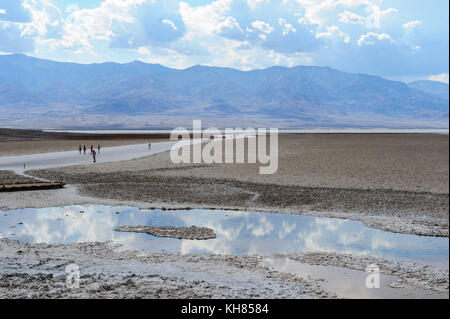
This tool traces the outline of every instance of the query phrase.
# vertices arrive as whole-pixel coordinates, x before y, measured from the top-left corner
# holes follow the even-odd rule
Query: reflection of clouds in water
[[[245,212],[214,211],[206,214],[198,212],[181,216],[180,217],[187,226],[194,225],[211,228],[215,231],[218,239],[202,241],[195,241],[183,240],[181,246],[181,253],[184,254],[201,251],[219,254],[231,254],[237,252],[251,254],[262,254],[266,253],[260,242],[255,240],[250,234],[256,237],[261,237],[270,234],[276,227],[264,216],[257,214]]]
[[[294,223],[289,223],[284,220],[283,219],[281,229],[278,234],[279,238],[279,239],[283,239],[294,230],[298,226]]]
[[[316,218],[310,224],[308,228],[304,228],[299,231],[297,235],[297,242],[302,246],[303,250],[310,251],[319,251],[321,252],[326,251],[330,250],[321,243],[326,234],[328,236],[332,235],[332,232],[338,230],[337,226],[331,225],[331,222],[322,219]],[[330,242],[325,244],[330,245]]]
[[[187,226],[198,225],[215,229],[218,238],[214,240],[200,241],[183,241],[181,245],[181,254],[200,252],[208,252],[218,254],[227,254],[239,252],[249,254],[266,254],[272,252],[291,252],[310,251],[329,252],[339,250],[348,253],[368,254],[360,248],[352,248],[352,244],[363,237],[356,232],[346,233],[341,237],[346,220],[329,220],[322,218],[312,218],[310,223],[301,223],[297,225],[294,217],[287,215],[274,215],[262,216],[254,214],[245,213],[238,216],[229,216],[225,219],[223,214],[227,212],[213,212],[209,214],[198,212],[180,217]],[[296,228],[300,229],[296,237],[293,232]],[[275,229],[280,229],[276,234],[271,231]]]
[[[213,211],[205,217],[203,213],[194,211],[190,213],[182,215],[179,218],[188,226],[195,225],[210,228],[214,230],[218,238],[211,240],[182,240],[180,247],[180,253],[183,254],[194,253],[199,251],[217,254],[232,254],[235,249],[235,245],[234,241],[238,239],[243,229],[245,223],[241,218],[248,216],[248,213],[240,212]],[[223,216],[228,215],[227,218]]]
[[[340,233],[338,239],[337,243],[344,245],[344,246],[356,243],[359,241],[361,241],[363,238],[363,231],[360,231],[358,232]]]
[[[24,215],[24,220],[21,229],[16,233],[18,237],[23,236],[28,237],[30,241],[35,243],[56,242],[62,242],[64,238],[64,234],[59,228],[57,229],[55,224],[57,223],[61,224],[64,218],[71,218],[64,215],[70,213],[70,208],[67,208],[66,213],[61,213],[59,208],[45,208],[45,214],[41,214],[39,210],[28,210],[18,213]],[[58,220],[59,217],[62,220]]]
[[[213,240],[199,241],[195,241],[183,240],[181,246],[181,254],[200,252],[208,252],[218,254],[231,254],[237,252],[251,254],[262,254],[266,253],[264,245],[271,241],[275,247],[279,245],[277,239],[257,240],[253,237],[262,237],[270,234],[276,227],[269,220],[275,219],[271,214],[269,219],[262,215],[245,212],[234,212],[230,213],[225,211],[215,211],[208,213],[200,212],[179,216],[187,226],[194,225],[211,228],[216,232],[217,238]],[[286,234],[292,231],[297,225],[290,225],[283,220],[284,229]]]
[[[306,231],[300,231],[297,235],[297,241],[301,243],[304,251],[315,252],[338,252],[347,254],[362,255],[368,255],[370,252],[361,247],[354,245],[364,239],[363,230],[357,231],[357,232],[346,229],[349,221],[338,219],[315,218]]]
[[[136,238],[131,234],[121,234],[118,236],[114,229],[118,219],[118,215],[108,213],[114,208],[89,206],[69,206],[67,207],[60,207],[46,208],[45,211],[39,210],[31,212],[27,211],[28,216],[20,229],[16,232],[17,238],[24,237],[28,238],[28,242],[39,243],[83,242],[98,242],[112,240],[124,245],[131,244]],[[84,210],[84,214],[79,212]]]
[[[16,235],[21,236],[26,236],[31,238],[30,241],[34,243],[56,242],[61,240],[63,236],[60,231],[50,231],[49,221],[43,220],[45,221],[38,221],[35,223],[29,224],[31,223],[24,223],[20,231],[16,232]]]
[[[247,230],[250,230],[253,235],[257,237],[261,237],[269,234],[274,228],[273,224],[269,222],[265,216],[263,216],[259,218],[259,222],[258,224],[248,223],[247,226]]]
[[[69,206],[41,209],[27,209],[8,212],[7,216],[0,215],[0,236],[30,242],[49,242],[58,243],[65,242],[112,241],[127,248],[155,252],[164,251],[174,253],[252,254],[267,255],[280,253],[319,252],[336,252],[356,255],[395,256],[415,255],[420,250],[429,258],[431,250],[436,254],[446,254],[448,261],[448,241],[443,243],[437,239],[424,239],[416,236],[397,234],[375,230],[365,227],[362,223],[348,220],[279,214],[200,210],[163,212],[158,210],[152,211],[142,211],[132,207],[78,206]],[[201,226],[213,229],[218,237],[212,240],[182,240],[156,237],[145,234],[115,232],[114,228],[119,225],[146,225]]]
[[[244,225],[242,222],[239,226],[239,227],[234,226],[233,228],[224,228],[219,222],[218,225],[212,228],[215,228],[217,233],[218,234],[222,237],[223,236],[226,240],[230,241],[234,240],[239,237],[239,236],[241,232],[244,227]]]
[[[210,240],[182,240],[180,247],[180,254],[186,254],[193,253],[201,251],[201,252],[205,252],[224,255],[225,254],[233,254],[234,250],[234,244],[229,241],[221,239],[214,239]]]
[[[76,219],[68,220],[68,227],[73,232],[69,232],[67,238],[72,235],[78,237],[77,242],[95,242],[108,241],[110,240],[122,245],[129,247],[133,247],[138,239],[135,233],[120,233],[115,231],[114,228],[119,224],[120,214],[115,214],[116,211],[120,213],[125,209],[122,207],[101,207],[91,206],[87,207],[79,206],[78,208],[78,217],[82,217]],[[126,218],[127,224],[138,224],[144,217],[138,212],[135,214],[128,214]],[[80,214],[79,211],[82,210],[86,213]]]
[[[104,214],[104,210],[101,212],[96,211],[95,207],[86,207],[83,214],[78,212],[83,209],[79,206],[77,212],[73,211],[73,214],[79,216],[74,216],[74,218],[64,219],[64,231],[66,234],[65,240],[72,236],[78,237],[78,243],[80,240],[92,242],[99,241],[103,241],[107,238],[113,237],[113,228],[117,221],[117,217]]]
[[[343,225],[346,221],[341,219],[332,219],[320,218],[316,218],[314,221],[315,225],[324,229],[324,230],[329,231],[336,232],[339,228],[339,227]]]
[[[240,253],[255,254],[263,254],[279,252],[293,252],[308,251],[327,252],[336,251],[361,255],[380,248],[389,248],[389,242],[380,238],[372,237],[370,245],[364,249],[356,244],[363,242],[368,233],[358,227],[357,231],[346,229],[347,221],[322,218],[311,218],[299,222],[295,216],[270,214],[265,215],[243,212],[211,211],[194,210],[186,212],[172,212],[168,213],[140,211],[130,207],[78,206],[63,207],[49,208],[28,213],[31,218],[25,222],[21,229],[12,229],[11,232],[17,231],[18,238],[27,237],[30,242],[89,242],[111,240],[126,247],[135,248],[144,248],[150,245],[152,250],[158,250],[154,247],[178,251],[183,254],[203,252],[203,253],[226,254]],[[131,233],[118,233],[113,230],[117,224],[136,225],[147,225],[156,222],[166,225],[179,224],[187,226],[195,225],[215,229],[218,239],[202,241],[155,239],[148,241],[151,237],[141,236]],[[295,229],[299,229],[297,236],[293,233]],[[120,215],[113,214],[120,210]],[[278,228],[278,232],[272,232]]]
[[[198,226],[210,228],[215,231],[217,236],[224,237],[227,241],[232,241],[238,238],[243,228],[245,223],[242,218],[249,214],[245,213],[234,213],[230,214],[225,211],[214,211],[210,213],[205,215],[204,213],[193,211],[195,212],[179,215],[179,219],[188,227],[193,225]],[[229,215],[225,218],[224,215]]]
[[[372,239],[371,246],[370,244],[371,249],[375,251],[381,249],[391,248],[393,247],[393,243],[390,241],[386,239],[379,237],[374,236]]]
[[[314,230],[313,230],[303,235],[303,250],[307,251],[311,251],[324,252],[330,251],[332,250],[326,247],[327,246],[332,246],[329,244],[324,245],[321,241],[323,237],[324,233],[323,229],[319,228]]]
[[[37,212],[35,218],[25,223],[20,235],[30,236],[33,242],[87,242],[104,241],[112,237],[113,228],[117,218],[96,212],[95,207],[70,206],[62,208],[57,207],[46,209],[45,214]],[[80,213],[80,210],[84,210],[84,213]]]

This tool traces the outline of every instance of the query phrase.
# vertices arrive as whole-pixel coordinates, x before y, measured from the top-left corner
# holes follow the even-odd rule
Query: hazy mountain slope
[[[50,111],[65,110],[54,117],[67,118],[76,114],[78,118],[89,114],[90,124],[94,120],[107,122],[114,117],[126,116],[132,121],[131,117],[159,117],[164,122],[172,117],[187,118],[216,118],[219,124],[222,119],[245,122],[254,120],[286,122],[319,123],[338,121],[342,125],[362,119],[366,122],[395,121],[411,122],[424,121],[441,125],[448,119],[448,93],[445,97],[444,88],[434,83],[415,83],[406,84],[364,74],[351,74],[324,67],[297,66],[292,68],[276,67],[245,72],[228,68],[196,66],[182,70],[166,68],[160,65],[135,62],[125,64],[107,63],[86,65],[48,61],[21,55],[0,56],[0,108],[7,119],[10,115],[17,119],[26,108],[46,114]]]
[[[18,108],[22,107],[23,108],[31,107],[42,106],[50,102],[49,97],[43,93],[34,91],[23,87],[8,83],[0,82],[0,107],[5,107]]]
[[[114,81],[118,81],[124,78],[141,74],[163,72],[169,69],[157,64],[147,64],[139,62],[132,62],[127,64],[107,63],[89,65],[72,63],[63,63],[39,59],[19,54],[0,56],[0,82],[4,82],[37,90],[46,88],[46,87],[55,83],[61,83],[81,91],[88,90]]]
[[[445,83],[436,81],[420,80],[422,81],[416,81],[408,83],[408,86],[415,89],[431,94],[446,100],[448,101],[449,99],[449,85]]]

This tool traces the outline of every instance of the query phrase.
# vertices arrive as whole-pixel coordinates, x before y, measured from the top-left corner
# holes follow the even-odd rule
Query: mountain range
[[[192,119],[201,119],[209,124],[221,127],[228,125],[236,126],[259,125],[291,128],[310,127],[381,127],[448,128],[449,106],[449,84],[432,81],[417,81],[409,83],[388,80],[377,76],[346,73],[327,67],[298,66],[294,67],[272,67],[260,70],[242,71],[229,68],[195,66],[185,69],[173,69],[157,64],[149,64],[137,61],[124,64],[113,63],[81,64],[43,60],[23,55],[0,55],[0,126],[36,128],[131,128],[170,127],[185,125]]]

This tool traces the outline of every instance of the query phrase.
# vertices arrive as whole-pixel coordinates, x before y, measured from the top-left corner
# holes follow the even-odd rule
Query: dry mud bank
[[[0,298],[338,298],[337,294],[322,288],[323,280],[274,270],[265,264],[266,257],[258,256],[197,255],[143,254],[139,252],[120,250],[108,243],[90,243],[59,245],[18,243],[2,239],[0,243],[0,267],[3,271],[0,275]],[[309,264],[331,265],[351,269],[363,270],[370,263],[377,263],[382,268],[382,273],[396,276],[395,286],[400,289],[406,286],[415,289],[419,296],[426,297],[428,292],[439,293],[441,297],[448,296],[448,268],[384,261],[375,258],[333,254],[305,254],[301,255],[283,256]],[[67,289],[66,284],[66,266],[76,264],[80,270],[80,287],[76,289]],[[364,280],[356,284],[364,286]]]
[[[181,239],[196,240],[206,240],[216,238],[216,234],[212,229],[204,227],[198,227],[194,225],[189,227],[162,226],[120,226],[114,229],[116,230],[114,231],[125,232],[146,233],[154,236],[163,237],[169,237]]]
[[[12,184],[33,183],[38,181],[38,180],[31,177],[20,175],[17,174],[12,171],[0,170],[0,184]]]
[[[330,298],[334,296],[322,290],[315,281],[309,281],[287,274],[279,273],[259,266],[260,256],[218,256],[176,255],[156,254],[145,256],[138,252],[114,250],[108,243],[93,243],[62,245],[33,245],[0,240],[0,267],[3,271],[0,275],[0,298]],[[70,264],[76,264],[80,269],[80,288],[71,290],[66,288],[66,267]]]

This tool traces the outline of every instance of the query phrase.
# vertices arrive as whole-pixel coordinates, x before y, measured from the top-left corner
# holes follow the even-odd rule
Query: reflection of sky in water
[[[147,211],[131,207],[87,206],[68,206],[39,209],[26,209],[0,212],[0,238],[6,238],[33,243],[63,243],[105,241],[111,240],[127,248],[138,249],[150,252],[195,253],[236,254],[250,254],[271,255],[281,253],[292,253],[311,251],[349,253],[357,255],[369,255],[448,264],[449,252],[449,238],[439,238],[390,233],[368,228],[359,222],[347,220],[282,214],[235,212],[231,211],[212,211],[196,209],[187,211],[163,211],[159,210]],[[119,225],[202,226],[214,229],[218,238],[204,241],[160,238],[145,234],[115,232],[113,229]]]

